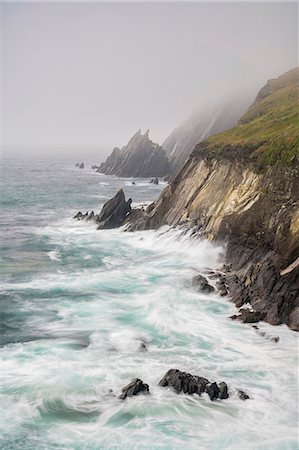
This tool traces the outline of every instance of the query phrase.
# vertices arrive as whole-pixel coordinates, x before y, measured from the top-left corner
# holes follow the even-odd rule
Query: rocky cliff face
[[[112,153],[105,162],[101,164],[98,170],[100,172],[109,175],[116,175],[122,177],[161,177],[167,175],[171,169],[164,149],[150,140],[148,134],[148,130],[145,134],[141,134],[141,130],[138,131],[131,139],[128,144],[121,149],[115,147]]]
[[[208,239],[224,241],[227,247],[226,260],[226,278],[233,301],[239,306],[249,302],[255,310],[261,312],[263,319],[273,324],[286,323],[294,330],[299,330],[299,162],[298,81],[298,69],[283,75],[276,80],[272,80],[261,90],[252,106],[242,118],[237,126],[228,131],[212,137],[197,146],[181,171],[165,189],[158,200],[143,213],[136,214],[130,229],[156,228],[164,224],[174,225],[183,224],[195,227]]]
[[[196,144],[201,142],[210,136],[232,127],[243,114],[249,105],[249,96],[244,96],[244,98],[233,99],[203,108],[194,113],[171,133],[164,142],[163,146],[169,159],[171,167],[171,175],[176,175],[183,166]]]

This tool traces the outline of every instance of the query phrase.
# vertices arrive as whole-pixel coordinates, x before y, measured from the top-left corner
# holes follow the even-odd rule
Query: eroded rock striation
[[[170,165],[164,149],[160,146],[149,139],[149,133],[148,129],[143,135],[139,129],[130,140],[127,145],[120,149],[116,147],[113,150],[111,154],[99,167],[96,171],[109,175],[116,175],[120,177],[162,177],[168,175],[170,171]]]
[[[299,330],[299,267],[297,263],[299,254],[299,148],[298,95],[298,69],[294,69],[275,80],[270,80],[260,92],[253,104],[235,127],[208,139],[197,146],[180,172],[164,190],[156,202],[144,211],[135,214],[129,226],[130,230],[156,228],[166,224],[174,226],[181,224],[199,229],[201,234],[210,240],[226,242],[225,284],[228,288],[232,299],[239,308],[249,302],[260,318],[273,324],[285,323],[294,330]]]

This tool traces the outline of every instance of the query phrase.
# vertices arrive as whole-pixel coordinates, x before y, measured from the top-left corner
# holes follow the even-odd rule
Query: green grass
[[[235,127],[219,134],[212,136],[205,142],[205,146],[215,155],[224,149],[238,148],[244,152],[248,151],[253,159],[264,165],[274,165],[278,160],[287,165],[298,164],[299,158],[299,69],[296,68],[274,80],[270,80],[264,88],[259,93],[255,101],[239,122]]]

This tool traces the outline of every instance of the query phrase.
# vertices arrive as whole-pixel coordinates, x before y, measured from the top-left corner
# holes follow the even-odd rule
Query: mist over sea
[[[1,161],[0,255],[1,273],[1,450],[63,449],[76,450],[125,449],[297,450],[298,416],[298,335],[284,325],[273,327],[262,322],[259,328],[269,336],[280,336],[278,344],[257,334],[251,326],[233,322],[227,318],[236,312],[236,307],[225,298],[196,292],[191,286],[190,279],[199,272],[220,267],[225,249],[200,239],[196,240],[178,230],[147,231],[130,233],[119,230],[96,230],[95,224],[75,221],[71,218],[79,211],[99,211],[102,205],[122,187],[135,204],[148,204],[158,197],[165,184],[153,185],[146,179],[121,179],[95,173],[90,167],[96,160],[85,161],[85,170],[75,168],[76,158],[6,158]],[[215,380],[226,381],[233,394],[228,400],[211,402],[206,393],[202,397],[182,395],[156,385],[169,368],[175,368]],[[118,400],[121,389],[137,376],[150,386],[150,395]],[[252,398],[244,402],[233,393],[238,388],[245,390]],[[149,351],[139,351],[143,342]]]

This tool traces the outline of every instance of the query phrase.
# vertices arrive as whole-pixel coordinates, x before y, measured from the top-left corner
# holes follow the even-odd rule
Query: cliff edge
[[[132,217],[129,229],[157,228],[165,224],[174,225],[183,224],[197,227],[201,234],[210,240],[226,242],[226,278],[232,299],[239,308],[248,302],[267,321],[273,324],[285,323],[294,330],[299,330],[299,129],[298,82],[299,72],[296,68],[274,80],[270,80],[260,91],[252,105],[234,128],[213,136],[196,146],[182,170],[164,190],[156,202],[144,212],[135,213]]]

